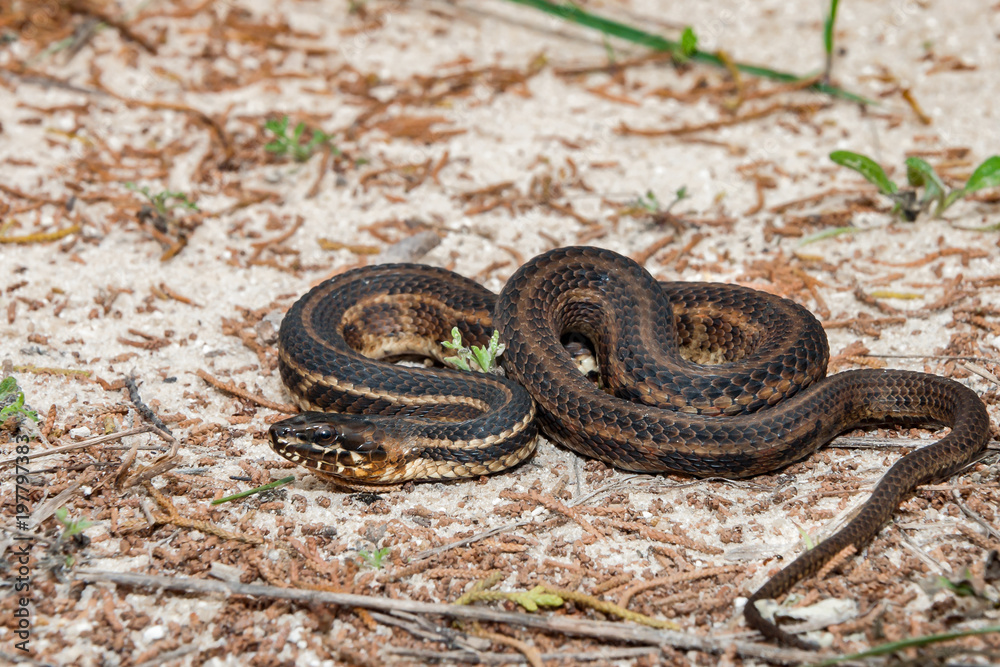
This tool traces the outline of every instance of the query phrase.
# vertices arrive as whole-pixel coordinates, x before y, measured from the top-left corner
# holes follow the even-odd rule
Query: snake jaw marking
[[[659,283],[634,261],[602,248],[573,247],[551,250],[519,267],[498,296],[458,274],[429,266],[402,264],[368,267],[340,274],[309,292],[291,307],[279,330],[279,371],[301,406],[315,410],[274,425],[269,433],[275,452],[332,479],[372,485],[485,475],[514,466],[532,454],[539,426],[556,443],[624,470],[744,478],[774,471],[806,457],[840,433],[858,427],[950,425],[950,434],[901,458],[885,474],[857,515],[840,531],[797,558],[750,596],[743,613],[748,624],[777,641],[805,648],[816,648],[761,618],[755,601],[781,596],[852,544],[861,551],[915,487],[933,478],[951,476],[976,458],[989,441],[989,418],[983,403],[971,389],[944,377],[909,371],[854,370],[824,378],[830,353],[825,333],[813,314],[789,300],[738,286],[703,283]],[[486,345],[495,326],[506,349],[502,362],[509,378],[437,368],[405,368],[376,359],[408,352],[439,357],[454,325],[468,345]],[[562,340],[581,334],[596,353],[603,390],[578,371]]]
[[[394,441],[378,431],[377,421],[363,417],[317,412],[305,412],[274,424],[269,429],[269,438],[273,449],[280,455],[291,461],[326,475],[348,479],[360,478],[370,483],[372,478],[384,477],[393,480],[405,473],[407,452],[397,450],[390,455],[383,443]]]

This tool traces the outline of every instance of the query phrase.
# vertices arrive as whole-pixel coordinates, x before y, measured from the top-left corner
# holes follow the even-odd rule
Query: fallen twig
[[[117,440],[130,436],[150,432],[156,432],[163,435],[166,435],[154,427],[148,425],[144,425],[139,427],[125,431],[98,436],[81,442],[65,445],[42,451],[37,451],[27,455],[27,459],[31,460],[47,456],[83,449],[100,444]],[[0,460],[0,466],[9,465],[14,464],[19,457],[15,457],[7,459]],[[168,440],[174,441],[172,437]]]
[[[110,582],[120,585],[197,593],[212,593],[244,595],[266,598],[292,600],[306,604],[321,604],[372,609],[388,612],[403,611],[418,614],[432,614],[446,617],[508,624],[540,629],[550,632],[620,642],[628,642],[653,646],[670,645],[683,650],[695,650],[713,653],[721,653],[731,648],[737,655],[786,664],[796,664],[816,660],[816,653],[794,649],[787,649],[738,640],[725,636],[701,636],[622,623],[586,620],[561,616],[548,616],[495,610],[484,607],[431,603],[343,593],[295,589],[236,582],[81,569],[75,570],[75,579],[88,583]]]
[[[287,414],[294,414],[299,411],[296,407],[271,401],[262,397],[252,394],[231,382],[227,383],[217,379],[202,369],[197,369],[196,374],[212,386],[226,393],[251,402],[263,407]]]

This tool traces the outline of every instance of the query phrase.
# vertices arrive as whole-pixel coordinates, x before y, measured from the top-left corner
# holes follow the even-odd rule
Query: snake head
[[[384,437],[377,419],[365,416],[319,412],[305,412],[274,424],[269,429],[269,437],[272,449],[286,459],[339,481],[363,481],[367,484],[393,483],[403,462],[394,459],[382,444]]]

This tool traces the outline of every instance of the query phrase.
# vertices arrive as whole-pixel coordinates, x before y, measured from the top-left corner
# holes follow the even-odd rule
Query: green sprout
[[[894,201],[892,212],[907,221],[914,221],[920,212],[933,209],[933,218],[939,218],[946,209],[960,199],[979,190],[1000,185],[1000,156],[991,156],[976,168],[963,187],[952,190],[948,188],[930,164],[918,157],[911,157],[906,159],[907,179],[910,186],[924,190],[918,201],[916,190],[901,190],[886,174],[883,168],[871,158],[849,151],[835,151],[830,154],[831,161],[856,171],[875,186],[881,193]]]
[[[686,186],[682,186],[675,191],[673,200],[664,207],[662,203],[652,190],[648,190],[626,204],[623,214],[637,217],[650,216],[656,221],[661,223],[669,219],[670,211],[681,201],[689,197]]]
[[[652,190],[648,190],[645,194],[640,195],[635,202],[637,207],[645,210],[651,213],[658,213],[661,208],[661,204],[654,192]]]
[[[173,209],[180,208],[196,211],[200,210],[197,205],[189,199],[187,195],[181,192],[177,192],[166,190],[153,194],[147,186],[138,187],[134,182],[126,182],[125,187],[129,190],[143,195],[160,215],[165,218],[169,218]]]
[[[831,75],[833,61],[835,37],[834,30],[839,2],[839,0],[831,0],[829,12],[825,18],[824,23],[824,48],[826,57],[824,71],[824,81],[828,83]]]
[[[296,162],[306,162],[320,146],[329,144],[333,137],[318,129],[310,131],[310,138],[307,142],[303,142],[303,136],[307,128],[304,122],[299,122],[292,131],[291,136],[288,135],[289,117],[285,116],[280,120],[268,120],[265,124],[265,129],[272,133],[275,138],[265,146],[265,150],[279,156],[291,156]],[[336,155],[340,153],[334,146],[333,150]]]
[[[602,34],[602,44],[605,51],[606,57],[609,64],[614,65],[616,62],[616,56],[612,45],[610,40],[606,34]]]
[[[59,542],[63,543],[73,540],[79,545],[85,545],[88,539],[82,535],[85,530],[95,524],[85,519],[68,519],[68,510],[64,507],[60,507],[55,512],[55,518],[65,527],[62,533],[59,537]],[[76,561],[75,556],[69,553],[65,553],[65,563],[66,567],[72,567]]]
[[[560,18],[657,51],[669,52],[676,58],[686,52],[684,45],[677,41],[667,39],[638,27],[621,23],[589,12],[576,2],[554,2],[550,0],[508,0],[513,3],[524,5]],[[741,62],[734,62],[720,54],[697,49],[695,44],[695,50],[688,55],[691,61],[728,69],[733,67],[747,74],[787,83],[801,82],[812,78]],[[810,82],[809,88],[826,94],[864,104],[877,103],[822,81]],[[688,49],[692,43],[688,36]]]
[[[463,346],[462,336],[458,328],[453,326],[452,332],[452,341],[442,341],[441,344],[447,349],[456,351],[456,356],[446,357],[444,361],[461,370],[488,373],[494,372],[498,364],[497,359],[505,351],[505,346],[499,343],[499,331],[494,331],[488,345],[484,347],[476,346],[467,347]]]
[[[374,569],[381,569],[383,566],[383,561],[390,552],[390,547],[384,547],[372,552],[363,549],[358,552],[365,564]]]
[[[971,582],[967,577],[955,582],[942,575],[938,575],[938,583],[943,589],[947,589],[957,596],[962,597],[977,597],[976,593]]]
[[[679,50],[674,52],[674,57],[677,62],[683,63],[688,61],[698,51],[698,38],[691,26],[686,26],[683,31],[681,37]]]
[[[94,525],[93,522],[83,519],[68,519],[68,510],[64,507],[59,507],[55,513],[55,518],[65,527],[60,537],[60,541],[70,539],[83,532],[88,528]]]
[[[670,211],[680,202],[689,197],[686,185],[676,190],[674,194],[674,199],[662,211],[658,211],[661,217],[665,217],[670,214]]]
[[[40,420],[36,411],[25,408],[25,397],[23,392],[19,387],[13,376],[7,376],[0,384],[0,420],[0,425],[12,417],[16,417],[20,420],[26,417],[38,422]]]

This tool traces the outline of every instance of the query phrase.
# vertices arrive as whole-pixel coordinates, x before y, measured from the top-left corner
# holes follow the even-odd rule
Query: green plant
[[[55,518],[64,526],[64,530],[60,536],[60,540],[66,540],[71,539],[77,535],[82,533],[88,528],[94,525],[93,522],[83,519],[68,519],[68,510],[64,507],[59,507],[55,513]]]
[[[654,192],[651,190],[647,190],[645,194],[640,195],[634,202],[635,206],[651,213],[656,213],[660,212],[661,204]]]
[[[76,547],[85,546],[89,543],[89,539],[82,533],[88,528],[94,525],[93,522],[83,519],[68,519],[68,510],[64,507],[60,507],[55,512],[55,517],[64,527],[63,531],[59,537],[59,543],[65,547],[61,551],[65,554],[65,567],[72,567],[76,560],[75,556],[71,553],[67,553],[69,543],[73,543]]]
[[[478,346],[464,347],[461,334],[457,327],[452,327],[452,341],[442,341],[441,344],[447,349],[457,351],[456,356],[446,357],[444,361],[461,370],[468,371],[478,370],[480,372],[489,373],[494,371],[497,366],[497,359],[505,351],[505,346],[499,343],[499,331],[494,331],[488,346],[482,347]]]
[[[628,211],[646,212],[654,215],[668,213],[679,202],[689,197],[686,186],[683,186],[674,192],[674,199],[664,208],[662,204],[656,195],[652,190],[648,190],[635,199],[629,202],[629,207]]]
[[[686,51],[683,34],[680,42],[664,38],[652,33],[589,12],[573,2],[557,3],[547,0],[507,0],[513,3],[531,7],[558,17],[655,50],[671,52],[676,57],[684,58]],[[786,83],[802,82],[811,78],[746,63],[733,62],[718,54],[699,50],[695,41],[694,50],[687,54],[691,61],[707,64],[722,68],[734,67],[744,73]],[[822,81],[811,82],[809,88],[832,96],[865,104],[873,104],[873,101]],[[692,44],[693,31],[687,38],[689,48]]]
[[[825,56],[824,81],[829,82],[831,74],[833,61],[834,44],[835,40],[834,29],[839,2],[839,0],[831,0],[829,12],[825,18],[824,23],[824,44]]]
[[[229,502],[256,494],[271,490],[296,480],[294,476],[288,476],[261,486],[211,501],[210,505],[217,505]]]
[[[265,150],[280,156],[291,156],[295,161],[302,162],[308,160],[319,147],[332,142],[332,136],[326,134],[320,130],[311,130],[308,142],[303,143],[307,127],[304,122],[299,122],[292,131],[291,136],[288,135],[289,117],[285,116],[280,120],[268,120],[265,124],[265,129],[272,133],[275,138],[265,146]],[[333,150],[336,155],[340,153],[334,146]]]
[[[680,41],[680,48],[675,54],[675,59],[679,62],[685,62],[689,60],[694,56],[698,49],[698,38],[691,26],[686,26],[682,33]]]
[[[13,416],[22,418],[27,417],[38,423],[39,419],[37,412],[29,409],[25,408],[25,397],[23,392],[19,387],[13,376],[7,376],[0,384],[0,420],[0,424],[4,423],[8,419]]]
[[[143,195],[160,215],[165,218],[169,217],[173,209],[178,208],[197,211],[200,210],[196,204],[189,199],[187,195],[181,192],[177,192],[166,190],[153,194],[147,186],[138,187],[134,182],[126,182],[125,187],[129,190]]]
[[[933,217],[940,217],[944,211],[961,198],[979,190],[1000,185],[1000,156],[991,156],[976,168],[963,187],[949,190],[930,164],[918,157],[906,158],[907,182],[914,188],[923,188],[923,193],[918,200],[916,190],[900,190],[896,183],[889,178],[882,167],[869,157],[849,151],[833,151],[829,158],[836,163],[856,171],[878,188],[879,192],[893,200],[893,211],[907,221],[914,221],[920,212],[928,210],[933,206]]]
[[[372,552],[363,549],[358,552],[365,564],[374,569],[381,569],[383,566],[383,559],[390,554],[390,547],[384,547]]]

